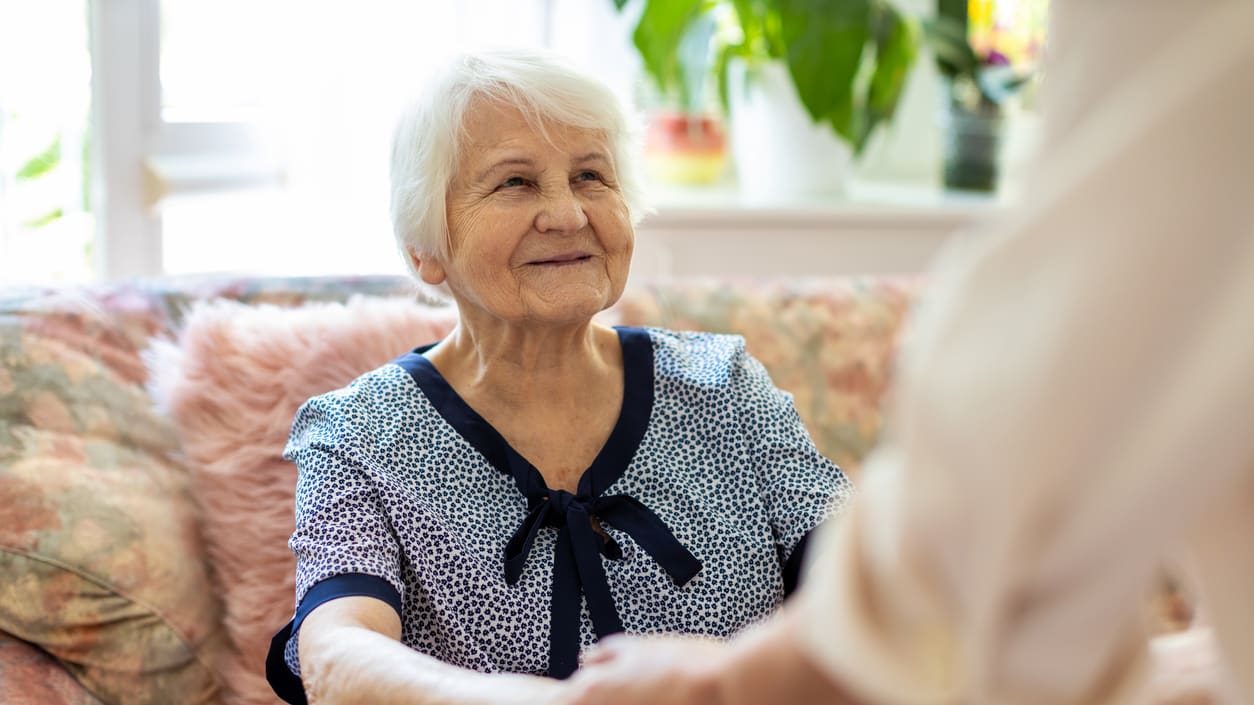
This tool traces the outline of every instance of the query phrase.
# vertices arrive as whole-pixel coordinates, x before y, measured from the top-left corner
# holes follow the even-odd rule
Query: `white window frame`
[[[160,0],[89,0],[89,8],[92,66],[92,160],[91,191],[96,217],[93,251],[97,276],[105,280],[157,276],[164,273],[160,200],[167,195],[223,188],[239,188],[279,182],[283,176],[282,164],[269,154],[258,127],[248,122],[164,122],[161,112],[160,53]]]
[[[143,206],[148,190],[143,169],[146,137],[159,116],[149,111],[159,105],[159,96],[151,94],[153,85],[160,83],[155,62],[158,31],[155,0],[89,0],[89,12],[92,70],[92,165],[90,186],[96,226],[93,249],[97,275],[104,280],[159,274],[162,264],[160,216]]]

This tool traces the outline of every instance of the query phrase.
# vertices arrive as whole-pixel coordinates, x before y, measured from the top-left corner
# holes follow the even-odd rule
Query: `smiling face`
[[[464,316],[484,315],[511,323],[542,325],[582,323],[617,301],[625,285],[635,238],[627,207],[618,186],[608,144],[598,131],[547,123],[548,138],[534,130],[519,109],[482,101],[471,106],[462,141],[459,167],[449,186],[446,207],[449,236],[449,257],[444,261],[415,258],[420,276],[431,285],[446,281]]]

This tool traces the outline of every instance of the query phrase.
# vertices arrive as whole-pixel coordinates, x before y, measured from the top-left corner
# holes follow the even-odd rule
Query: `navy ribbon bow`
[[[684,585],[700,571],[702,565],[674,536],[660,518],[637,500],[627,495],[594,496],[585,476],[580,482],[577,494],[549,489],[538,472],[519,456],[512,454],[510,465],[523,464],[527,467],[513,467],[514,475],[528,499],[529,513],[507,544],[505,552],[505,576],[508,585],[515,585],[521,577],[536,536],[543,526],[558,528],[554,559],[550,643],[550,676],[566,678],[577,669],[580,640],[581,591],[586,599],[594,629],[599,639],[624,630],[614,602],[600,557],[602,553],[612,559],[622,558],[621,549],[614,541],[604,541],[593,528],[593,516],[626,533],[658,563],[678,586]]]

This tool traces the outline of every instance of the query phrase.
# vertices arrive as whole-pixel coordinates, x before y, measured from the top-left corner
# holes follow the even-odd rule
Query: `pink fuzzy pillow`
[[[215,586],[225,606],[224,620],[231,647],[219,668],[225,688],[224,705],[273,705],[278,702],[264,678],[264,659],[271,635],[289,617],[294,601],[294,559],[285,544],[293,528],[295,467],[281,458],[294,413],[307,398],[344,386],[354,378],[417,346],[441,339],[455,324],[455,309],[426,307],[410,300],[361,297],[342,303],[319,303],[290,308],[222,301],[200,303],[189,312],[178,343],[158,342],[146,353],[151,372],[150,390],[158,405],[170,416],[181,440],[196,496],[204,510],[204,533]]]

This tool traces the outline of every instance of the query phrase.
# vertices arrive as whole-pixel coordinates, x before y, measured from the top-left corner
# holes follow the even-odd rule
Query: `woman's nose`
[[[535,227],[539,232],[572,233],[577,232],[587,225],[588,221],[583,205],[569,187],[551,193],[544,201],[542,207],[535,220]]]

